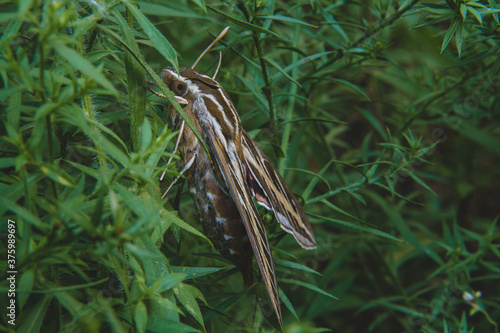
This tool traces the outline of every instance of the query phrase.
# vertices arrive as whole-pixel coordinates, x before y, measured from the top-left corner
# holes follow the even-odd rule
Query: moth
[[[222,255],[232,261],[242,272],[245,286],[253,285],[252,259],[254,255],[260,271],[278,321],[282,326],[282,317],[274,264],[268,239],[264,225],[254,204],[254,200],[260,205],[273,212],[282,229],[291,234],[304,249],[315,249],[316,243],[310,224],[300,204],[277,170],[253,140],[242,127],[240,118],[232,102],[220,84],[213,79],[190,68],[180,68],[179,73],[172,68],[164,68],[161,74],[162,79],[174,94],[205,143],[209,151],[209,156],[191,129],[184,125],[184,121],[171,106],[170,111],[170,120],[174,127],[180,131],[177,144],[181,157],[180,173],[185,174],[198,216],[207,236]]]

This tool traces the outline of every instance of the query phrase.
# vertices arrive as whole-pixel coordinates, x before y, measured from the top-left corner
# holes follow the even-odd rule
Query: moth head
[[[201,74],[190,68],[181,67],[178,74],[174,68],[168,67],[162,70],[162,78],[170,90],[174,92],[176,96],[188,98],[192,95],[196,95],[198,92],[209,93],[213,90],[216,90],[220,88],[219,84],[211,78],[205,75]]]
[[[163,69],[161,76],[163,80],[170,90],[175,94],[175,98],[184,109],[188,115],[196,112],[194,106],[196,102],[200,103],[208,95],[212,95],[221,88],[217,82],[208,76],[201,74],[190,68],[181,67],[178,73],[173,67],[168,67]]]
[[[162,78],[165,83],[172,92],[174,92],[175,96],[181,97],[185,96],[188,92],[188,86],[189,82],[185,77],[175,72],[174,68],[165,68],[162,72]]]
[[[193,108],[194,94],[197,90],[196,85],[192,83],[190,76],[191,72],[198,74],[191,69],[181,67],[178,73],[173,67],[167,67],[162,70],[161,77],[167,86],[175,95],[176,99],[188,116],[193,116]],[[182,119],[171,105],[169,109],[170,113],[170,121],[175,129]]]

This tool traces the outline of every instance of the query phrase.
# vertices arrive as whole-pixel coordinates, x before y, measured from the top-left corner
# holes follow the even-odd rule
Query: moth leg
[[[184,129],[185,125],[185,121],[183,120],[182,120],[177,140],[175,145],[174,148],[173,154],[177,153],[178,147],[183,134]],[[162,182],[166,172],[166,169],[165,170],[159,179],[160,182]],[[172,155],[167,162],[166,168],[167,167],[171,163],[173,156],[174,155]]]
[[[196,157],[197,156],[194,152],[188,161],[179,172],[179,175],[174,179],[165,192],[162,196],[161,198],[164,199],[164,198],[168,192],[172,187],[181,177],[186,171],[190,169],[190,168],[193,164]]]

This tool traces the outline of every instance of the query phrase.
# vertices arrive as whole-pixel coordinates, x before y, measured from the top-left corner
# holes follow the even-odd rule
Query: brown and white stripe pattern
[[[187,101],[184,110],[197,129],[202,135],[209,149],[213,162],[207,155],[191,130],[187,128],[182,135],[179,147],[184,156],[183,164],[192,163],[188,178],[196,207],[205,231],[219,251],[242,269],[246,284],[251,280],[251,258],[244,253],[248,240],[260,270],[274,310],[281,326],[282,318],[274,265],[265,228],[253,202],[253,197],[261,205],[274,212],[277,220],[285,231],[292,234],[301,246],[307,249],[314,249],[316,245],[312,229],[302,208],[281,176],[255,143],[241,127],[241,122],[233,104],[223,89],[216,81],[189,68],[181,68],[179,74],[172,68],[165,68],[162,73],[162,79],[173,92]],[[192,162],[193,153],[197,158]],[[173,113],[174,118],[179,117]]]

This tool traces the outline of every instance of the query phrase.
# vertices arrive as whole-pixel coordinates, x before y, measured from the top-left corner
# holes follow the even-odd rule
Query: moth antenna
[[[163,94],[157,92],[150,87],[147,87],[147,89],[155,95],[161,98],[166,99],[168,99],[166,98],[168,97]]]
[[[147,87],[147,89],[155,95],[159,97],[164,99],[168,99],[169,98],[165,95],[157,92],[150,87]],[[177,101],[180,105],[188,105],[188,101],[184,98],[179,96],[174,96]]]
[[[162,182],[167,170],[168,169],[166,169],[171,162],[173,158],[173,155],[177,153],[178,148],[184,129],[185,125],[185,121],[183,120],[182,120],[180,129],[176,143],[174,147],[174,150],[172,155],[167,162],[165,169],[159,179],[160,182]],[[162,197],[163,200],[163,198],[171,187],[172,187],[173,184],[171,184],[165,193]],[[176,178],[173,183],[174,183],[178,180]]]
[[[219,59],[217,67],[215,72],[212,78],[214,81],[216,77],[220,68],[222,59],[222,53],[223,52],[219,51]]]
[[[224,37],[228,30],[229,30],[230,26],[227,26],[219,35],[205,50],[198,58],[192,66],[191,69],[194,69],[195,67],[202,58],[218,41]]]

